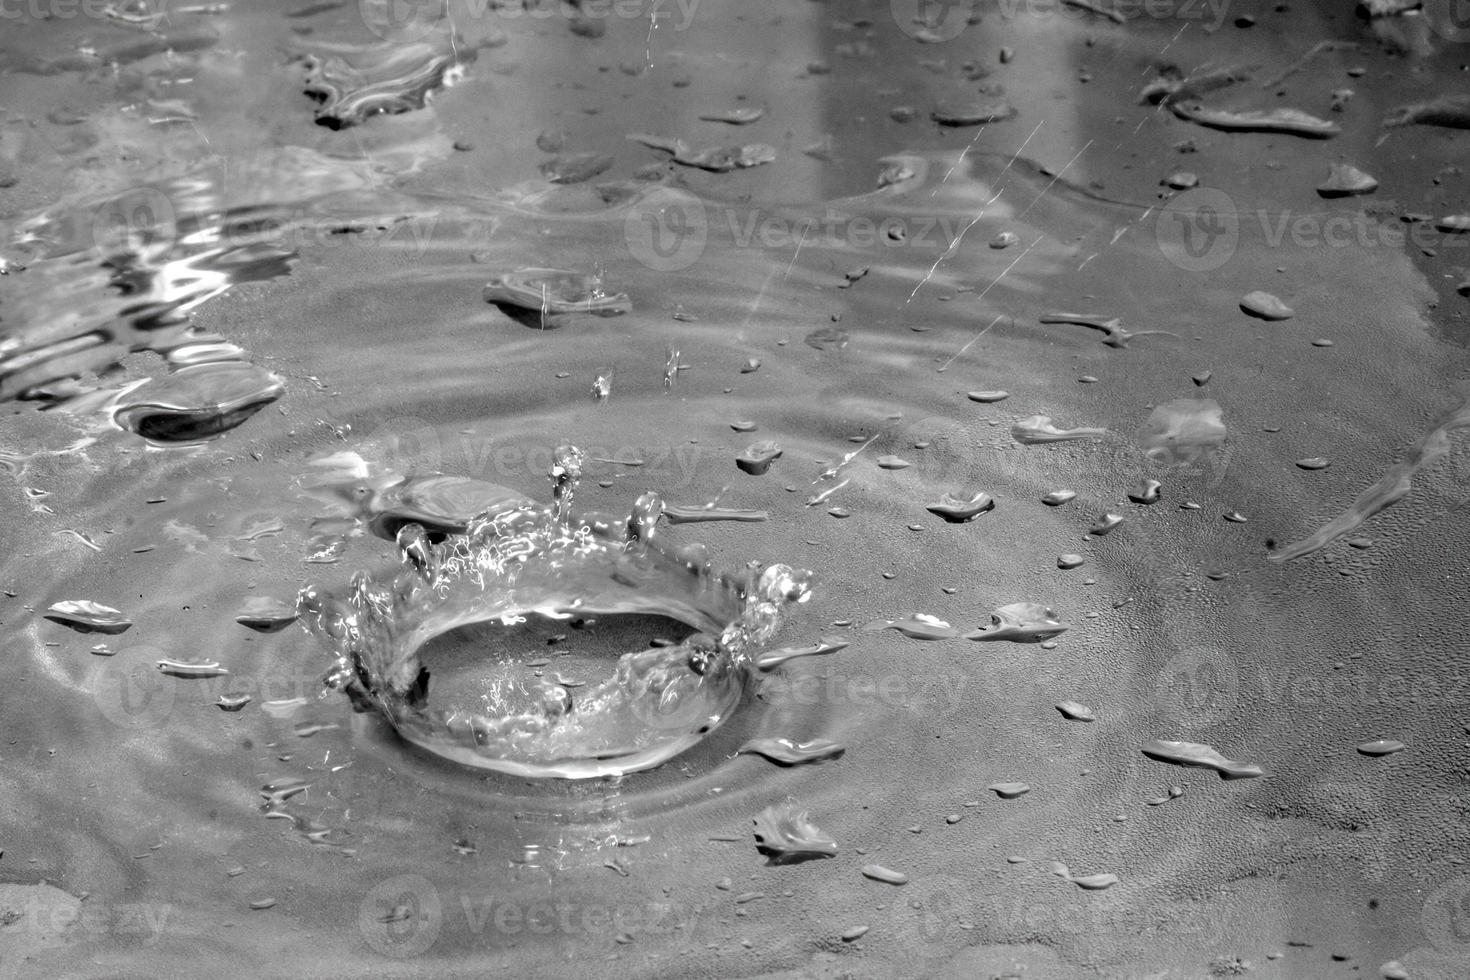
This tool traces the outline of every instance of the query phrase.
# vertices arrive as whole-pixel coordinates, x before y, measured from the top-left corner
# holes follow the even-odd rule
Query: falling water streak
[[[980,331],[943,365],[937,369],[937,373],[943,373],[957,358],[961,356],[990,329],[1004,318],[1005,314],[997,314],[990,324]]]
[[[911,302],[919,290],[937,271],[938,266],[950,255],[971,227],[980,220],[986,209],[1000,197],[1003,191],[998,191],[966,226],[931,268],[929,272],[914,289],[906,303]],[[1045,123],[1043,118],[1020,145],[997,177],[997,180],[1005,175],[1020,157],[1031,140]],[[944,180],[957,168],[974,141],[962,151],[959,158],[946,174]],[[931,192],[931,197],[937,192],[937,188]]]
[[[760,289],[747,312],[742,328],[748,328],[766,293],[775,274],[774,268],[767,276]]]
[[[974,217],[961,231],[940,256],[936,260],[928,272],[915,287],[906,301],[906,305],[916,297],[917,293],[936,273],[938,268],[954,251],[958,247],[967,231],[983,217],[987,208],[1001,197],[1002,191],[998,191],[991,197]]]
[[[1156,57],[1160,57],[1165,54],[1190,26],[1189,22],[1186,22],[1166,44],[1157,52]],[[1144,70],[1141,74],[1146,74],[1148,70],[1147,64]]]
[[[787,267],[783,276],[783,283],[787,280],[789,274],[795,263],[804,244],[807,232],[810,227],[810,223],[804,223],[802,226],[802,233],[792,257]]]
[[[843,478],[845,479],[808,499],[805,505],[808,507],[819,505],[828,499],[851,482],[850,478]]]
[[[857,449],[845,454],[841,461],[834,466],[822,472],[812,483],[813,485],[826,479],[830,479],[839,474],[840,470],[865,450],[877,439],[879,434],[875,433]]]
[[[1092,253],[1078,266],[1076,271],[1080,272],[1088,264],[1095,258],[1096,258],[1099,253]]]
[[[1095,141],[1090,139],[1063,168],[1053,175],[1050,181],[1027,208],[1018,215],[1016,220],[1022,219],[1036,204],[1040,202],[1062,176],[1080,157]]]

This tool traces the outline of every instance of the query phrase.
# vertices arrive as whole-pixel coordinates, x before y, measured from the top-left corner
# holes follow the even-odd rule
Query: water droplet
[[[1005,231],[1000,233],[990,241],[990,248],[998,250],[1007,248],[1013,246],[1019,242],[1019,237],[1014,233],[1009,231]]]
[[[994,403],[1005,400],[1009,397],[1009,392],[1004,390],[985,390],[981,391],[973,391],[966,393],[969,400],[984,404]]]
[[[1063,489],[1046,493],[1041,499],[1044,504],[1054,507],[1069,502],[1078,495],[1075,491]]]
[[[893,885],[903,885],[908,883],[909,879],[906,874],[877,864],[867,864],[862,867],[861,873],[869,879]]]
[[[1295,465],[1304,470],[1318,470],[1326,468],[1329,464],[1329,460],[1323,457],[1311,457],[1297,460]]]
[[[735,460],[737,467],[742,471],[751,475],[763,475],[768,471],[772,463],[783,455],[783,449],[774,441],[762,441],[748,446]]]
[[[1376,757],[1389,755],[1402,751],[1406,748],[1405,744],[1399,741],[1391,739],[1382,739],[1364,743],[1357,746],[1357,751],[1363,755]]]
[[[1055,705],[1056,709],[1068,720],[1083,722],[1093,722],[1097,719],[1092,709],[1076,701],[1064,700]]]
[[[229,670],[222,667],[218,662],[184,662],[167,659],[160,659],[156,665],[158,670],[166,675],[184,678],[210,678],[229,674]]]
[[[119,610],[90,600],[66,600],[51,605],[45,614],[45,618],[83,633],[95,632],[114,635],[124,632],[133,625]]]
[[[1369,194],[1377,188],[1379,182],[1369,174],[1351,165],[1342,163],[1331,163],[1328,178],[1316,188],[1319,195],[1327,199]]]
[[[786,767],[812,763],[839,758],[845,753],[845,747],[838,743],[822,739],[815,739],[805,742],[799,742],[789,738],[758,738],[747,742],[737,750],[737,754],[757,754]]]
[[[266,633],[279,631],[294,622],[297,617],[295,606],[275,598],[262,596],[247,598],[235,618],[237,623],[255,631]]]
[[[1110,512],[1100,516],[1089,529],[1087,533],[1099,537],[1107,535],[1120,524],[1124,521],[1124,516]]]
[[[754,818],[757,848],[774,863],[793,863],[807,859],[836,856],[838,848],[835,840],[810,821],[808,811],[793,802],[771,805]]]
[[[1294,316],[1294,311],[1276,296],[1262,291],[1254,291],[1245,295],[1240,302],[1240,308],[1248,314],[1263,320],[1274,321],[1286,320]]]
[[[1085,560],[1084,556],[1073,553],[1059,555],[1057,559],[1057,565],[1059,569],[1066,570],[1070,570],[1080,567],[1085,564]]]
[[[907,461],[895,455],[885,455],[879,457],[876,462],[879,467],[886,470],[899,470],[908,468],[911,464]]]
[[[1128,499],[1138,504],[1149,505],[1156,503],[1160,498],[1161,483],[1157,480],[1151,479],[1143,479],[1128,495]]]
[[[937,640],[957,638],[961,632],[942,619],[923,613],[916,613],[905,620],[878,620],[871,622],[863,628],[867,631],[875,631],[887,629],[894,629],[911,638],[923,640]]]
[[[1063,429],[1056,427],[1049,416],[1036,415],[1019,420],[1012,426],[1011,434],[1015,441],[1025,445],[1041,444],[1105,436],[1108,430],[1102,428],[1085,428]]]
[[[222,710],[228,712],[236,712],[241,710],[253,700],[252,696],[245,694],[231,695],[225,694],[219,696],[215,703]]]
[[[965,523],[994,508],[996,502],[989,494],[978,491],[968,498],[951,493],[947,493],[937,502],[926,505],[927,510],[951,523]]]
[[[978,98],[967,96],[961,96],[938,103],[931,111],[931,118],[940,125],[957,127],[979,125],[1008,120],[1017,114],[1015,107],[1003,98]]]
[[[1218,772],[1223,779],[1251,778],[1266,775],[1259,766],[1231,761],[1207,744],[1153,739],[1142,747],[1143,754],[1156,760],[1183,766],[1211,768]]]
[[[1017,782],[1002,782],[989,785],[987,789],[993,792],[1002,799],[1015,799],[1030,792],[1031,788],[1028,784]]]
[[[1070,627],[1058,621],[1055,611],[1036,602],[1016,602],[999,607],[990,613],[990,624],[964,636],[968,639],[984,641],[1008,640],[1013,642],[1032,643],[1051,639],[1066,631]]]

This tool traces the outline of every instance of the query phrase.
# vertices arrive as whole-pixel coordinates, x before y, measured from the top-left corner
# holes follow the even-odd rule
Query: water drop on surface
[[[862,867],[861,873],[869,879],[893,885],[903,885],[908,883],[909,877],[904,873],[876,864],[869,864]]]
[[[1406,748],[1405,744],[1399,741],[1390,739],[1382,739],[1361,744],[1357,746],[1357,751],[1365,756],[1378,757],[1389,755],[1402,751]]]

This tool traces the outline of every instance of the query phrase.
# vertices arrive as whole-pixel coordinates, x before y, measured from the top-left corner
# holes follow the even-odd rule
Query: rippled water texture
[[[194,976],[219,969],[293,976],[1337,977],[1470,975],[1470,676],[1464,651],[1470,254],[1464,11],[1443,0],[1409,4],[744,2],[102,3],[0,8],[0,848],[0,976]]]

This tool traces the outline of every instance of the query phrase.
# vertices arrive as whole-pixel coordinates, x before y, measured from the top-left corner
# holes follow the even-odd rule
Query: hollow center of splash
[[[420,662],[430,675],[426,696],[429,709],[454,714],[479,714],[494,717],[538,712],[575,702],[612,673],[623,654],[682,645],[697,630],[674,619],[649,615],[605,615],[559,619],[533,614],[523,622],[507,625],[498,620],[460,626],[426,641],[417,652]]]
[[[358,710],[379,712],[406,740],[439,756],[474,767],[529,777],[589,778],[651,769],[696,744],[733,714],[760,650],[778,629],[785,609],[810,597],[809,574],[776,564],[726,572],[713,567],[701,545],[672,546],[655,532],[663,504],[655,494],[645,494],[625,519],[571,518],[569,505],[579,457],[568,449],[553,469],[554,507],[514,501],[469,520],[466,532],[432,541],[422,525],[407,522],[396,535],[404,565],[396,574],[372,577],[360,572],[342,596],[308,587],[298,600],[304,623],[330,646],[337,660],[327,682],[346,693]]]

